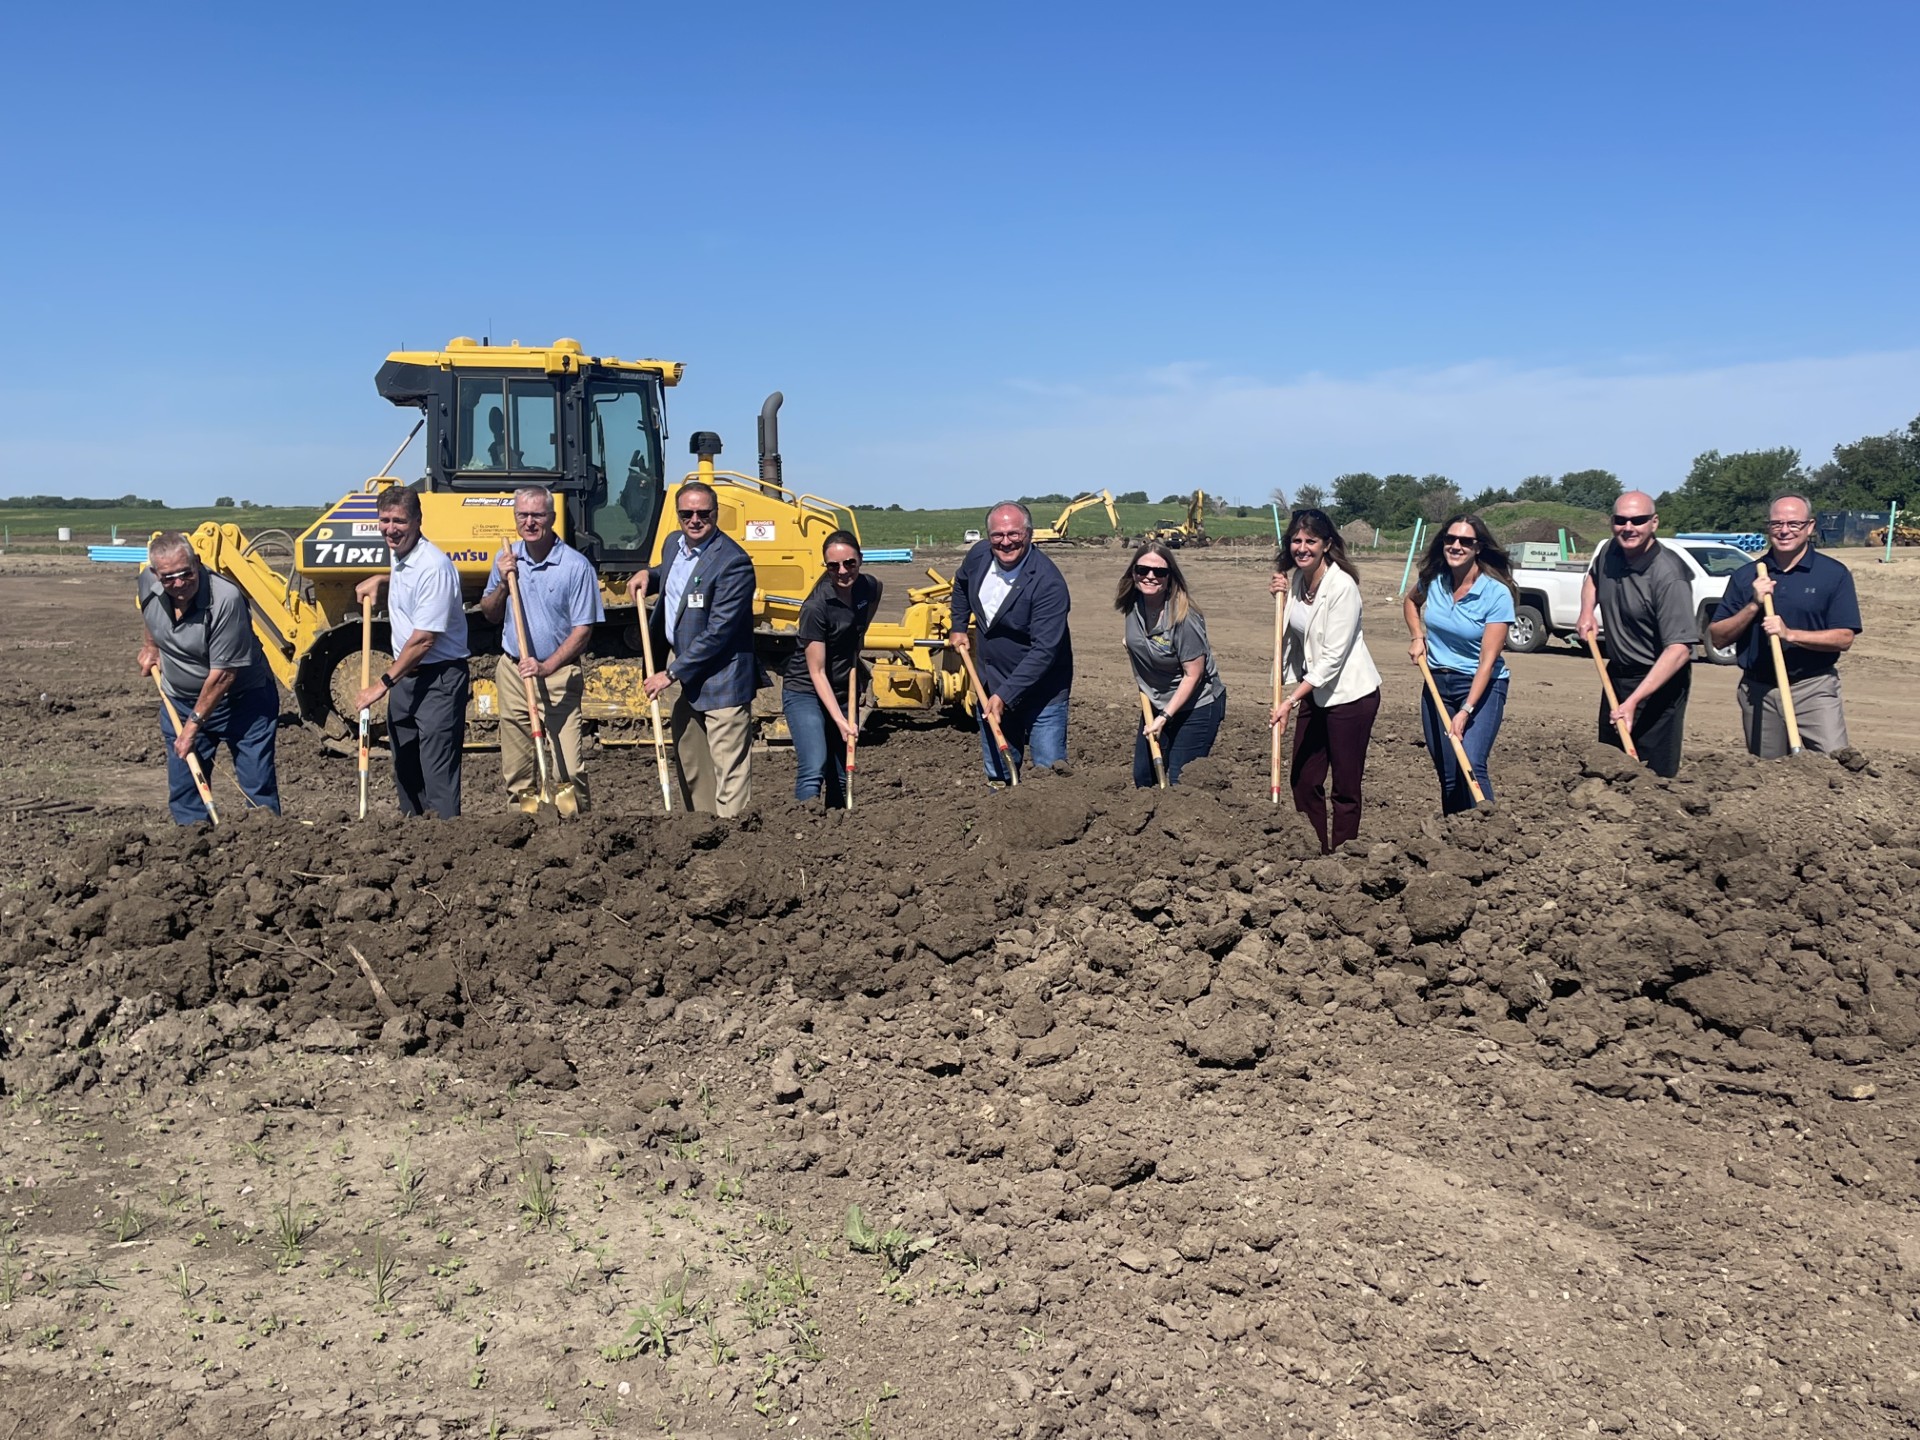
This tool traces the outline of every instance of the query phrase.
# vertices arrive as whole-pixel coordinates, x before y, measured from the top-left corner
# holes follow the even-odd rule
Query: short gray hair
[[[1809,499],[1805,496],[1796,492],[1784,492],[1771,498],[1768,504],[1769,513],[1774,505],[1786,500],[1792,500],[1797,501],[1807,509],[1810,518],[1813,513],[1813,507]]]
[[[177,530],[165,530],[153,535],[147,547],[150,566],[160,557],[194,553],[192,543],[185,534]]]
[[[997,503],[989,508],[986,518],[986,524],[990,527],[992,514],[1001,509],[1009,508],[1018,511],[1023,518],[1024,527],[1030,531],[1034,528],[1031,512],[1026,505],[1018,501],[1010,500]]]
[[[537,499],[541,501],[546,512],[551,515],[556,513],[556,506],[551,492],[547,487],[535,485],[519,487],[514,491],[513,498],[515,502],[525,499]]]

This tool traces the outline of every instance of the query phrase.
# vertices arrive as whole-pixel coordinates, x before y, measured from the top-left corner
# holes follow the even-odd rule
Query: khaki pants
[[[730,819],[742,813],[750,803],[749,757],[751,733],[750,705],[719,708],[703,712],[692,709],[683,696],[675,700],[669,720],[675,763],[679,773],[682,803],[690,810]]]
[[[581,705],[584,672],[577,663],[564,666],[550,676],[533,682],[546,732],[554,738],[562,774],[551,777],[553,785],[572,780],[581,811],[589,809],[586,781],[581,772]],[[502,655],[495,676],[499,714],[499,740],[503,777],[511,798],[518,802],[536,795],[537,766],[523,684],[515,659]]]
[[[1797,726],[1805,749],[1828,755],[1849,747],[1838,672],[1829,672],[1792,683],[1791,689]],[[1757,686],[1743,682],[1737,688],[1743,735],[1750,753],[1760,758],[1782,758],[1790,753],[1778,689],[1775,685]]]

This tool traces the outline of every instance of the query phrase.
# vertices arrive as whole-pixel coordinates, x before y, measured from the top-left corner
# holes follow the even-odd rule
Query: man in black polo
[[[1740,642],[1739,662],[1744,676],[1738,691],[1743,733],[1750,753],[1761,758],[1780,758],[1790,753],[1769,636],[1779,636],[1798,730],[1806,749],[1829,754],[1849,747],[1837,670],[1837,657],[1849,649],[1862,624],[1853,577],[1846,566],[1812,548],[1813,519],[1807,499],[1785,495],[1771,503],[1767,527],[1771,547],[1755,564],[1742,568],[1732,578],[1710,625],[1711,642],[1721,647]],[[1760,601],[1771,594],[1776,615],[1766,619]]]
[[[1603,743],[1622,749],[1616,725],[1627,725],[1641,760],[1656,774],[1672,777],[1679,768],[1693,644],[1700,640],[1689,570],[1677,555],[1663,548],[1656,538],[1658,519],[1652,497],[1638,491],[1625,493],[1614,504],[1612,541],[1603,547],[1584,577],[1577,629],[1583,640],[1594,636],[1604,616],[1607,670],[1620,704],[1612,709],[1601,696],[1597,738]]]

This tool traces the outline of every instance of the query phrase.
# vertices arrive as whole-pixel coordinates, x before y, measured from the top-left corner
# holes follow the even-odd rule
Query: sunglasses
[[[1445,548],[1461,548],[1471,550],[1477,550],[1481,544],[1475,536],[1462,536],[1449,534],[1445,538]]]
[[[698,519],[710,519],[715,513],[712,508],[692,508],[688,509],[680,509],[676,512],[681,520]]]
[[[856,571],[860,568],[862,561],[857,558],[840,561],[828,560],[823,562],[828,570],[840,573],[846,573]]]
[[[1616,513],[1611,516],[1612,524],[1616,526],[1635,527],[1651,524],[1655,518],[1654,514],[1624,515]]]
[[[1169,572],[1168,567],[1136,564],[1132,567],[1132,572],[1135,578],[1142,580],[1152,579],[1164,581]]]
[[[182,583],[194,577],[197,572],[192,569],[164,573],[156,572],[156,577],[162,585]]]

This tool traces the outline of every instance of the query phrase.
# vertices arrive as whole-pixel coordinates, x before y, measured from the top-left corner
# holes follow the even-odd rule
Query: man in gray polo
[[[278,812],[276,740],[279,707],[277,687],[252,628],[247,602],[239,587],[201,567],[186,535],[170,530],[156,535],[148,546],[148,565],[138,574],[138,595],[147,636],[136,659],[143,678],[159,668],[163,686],[182,720],[177,734],[164,705],[160,717],[169,774],[169,810],[177,824],[195,824],[210,818],[185,759],[194,753],[209,776],[221,742],[229,749],[237,783],[253,806]]]
[[[596,572],[587,558],[555,535],[556,512],[551,493],[543,487],[525,487],[514,492],[514,520],[519,540],[499,554],[479,606],[483,618],[502,627],[503,655],[496,670],[502,771],[512,801],[529,814],[539,807],[535,784],[537,768],[524,682],[532,680],[547,734],[554,736],[565,778],[572,783],[580,812],[588,810],[587,782],[581,771],[581,703],[584,675],[580,660],[604,611]],[[506,577],[515,571],[531,655],[521,655],[516,624],[510,614]]]
[[[390,575],[372,575],[355,587],[357,599],[378,598],[381,588],[389,586],[388,615],[395,656],[390,668],[355,698],[354,709],[367,709],[384,694],[389,698],[389,741],[400,808],[404,815],[431,813],[442,819],[454,819],[461,813],[461,767],[466,709],[470,690],[466,618],[458,573],[451,559],[421,534],[422,516],[419,494],[404,485],[393,485],[379,493],[376,521],[390,552]]]
[[[1658,517],[1652,497],[1638,491],[1625,493],[1614,504],[1612,541],[1603,547],[1584,577],[1577,630],[1584,640],[1594,635],[1604,617],[1607,667],[1619,704],[1611,709],[1601,697],[1597,739],[1623,749],[1616,726],[1626,724],[1641,760],[1657,775],[1675,776],[1681,760],[1685,712],[1689,695],[1692,647],[1701,637],[1692,598],[1691,577],[1683,561],[1657,541]]]

